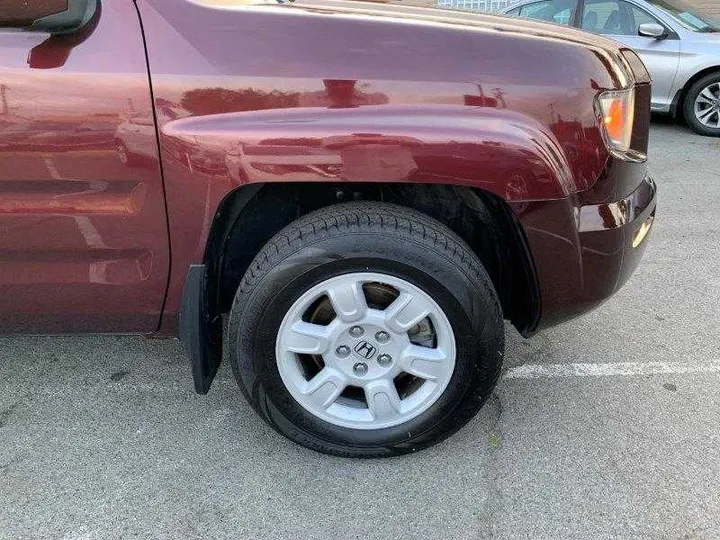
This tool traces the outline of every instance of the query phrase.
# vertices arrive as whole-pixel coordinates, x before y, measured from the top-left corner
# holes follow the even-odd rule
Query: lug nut
[[[357,376],[362,376],[366,375],[368,371],[368,366],[364,363],[360,362],[355,364],[353,368],[354,372]]]
[[[390,355],[386,354],[382,354],[378,356],[377,361],[379,365],[385,367],[389,366],[392,362],[392,358]]]
[[[361,337],[364,333],[364,331],[362,327],[358,326],[354,326],[350,328],[349,332],[352,337]]]
[[[342,345],[338,347],[337,346],[336,352],[337,356],[342,357],[347,357],[350,353],[350,349],[348,346]]]
[[[386,343],[389,341],[390,337],[389,333],[384,331],[380,331],[375,334],[375,338],[378,343]]]

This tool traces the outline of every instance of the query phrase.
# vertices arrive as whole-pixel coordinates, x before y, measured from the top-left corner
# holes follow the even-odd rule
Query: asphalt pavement
[[[720,230],[720,140],[700,137],[669,121],[658,121],[652,128],[650,168],[661,190],[658,217],[644,261],[632,280],[610,301],[591,314],[525,341],[509,328],[506,374],[481,414],[454,437],[432,449],[401,458],[366,461],[327,457],[294,445],[267,428],[244,402],[226,365],[208,397],[193,394],[188,364],[177,342],[128,337],[0,338],[0,539],[254,538],[323,539],[585,539],[624,538],[715,540],[720,538]]]

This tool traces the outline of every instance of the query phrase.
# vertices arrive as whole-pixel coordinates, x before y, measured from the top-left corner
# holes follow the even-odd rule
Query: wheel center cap
[[[357,357],[365,360],[369,360],[375,357],[379,349],[365,340],[361,340],[356,344],[354,348],[354,352]]]
[[[356,385],[360,386],[375,380],[394,376],[401,368],[402,351],[410,344],[408,336],[395,333],[386,327],[383,313],[372,310],[366,317],[340,329],[333,339],[331,347],[332,354],[328,355],[328,359]]]

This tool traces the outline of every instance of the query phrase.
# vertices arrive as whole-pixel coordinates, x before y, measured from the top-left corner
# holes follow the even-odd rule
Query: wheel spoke
[[[321,354],[326,352],[329,346],[329,337],[331,330],[331,326],[325,326],[309,323],[302,321],[296,321],[283,336],[281,346],[286,350],[300,354]]]
[[[699,118],[701,119],[711,115],[714,112],[712,107],[708,107],[708,108],[697,111],[698,117]]]
[[[401,401],[396,388],[392,380],[378,380],[370,383],[365,386],[365,393],[367,404],[373,416],[373,420],[386,420],[394,417],[400,414],[401,408]]]
[[[718,114],[718,111],[711,107],[701,111],[697,111],[696,116],[702,123],[706,125],[710,125],[710,120],[714,114]]]
[[[704,102],[712,104],[713,102],[717,100],[720,96],[716,96],[711,92],[710,87],[707,87],[699,94],[698,99],[703,98]]]
[[[712,97],[707,95],[707,91],[702,92],[699,96],[698,94],[697,100],[696,100],[698,104],[703,104],[707,105],[712,106],[715,100],[716,99]]]
[[[712,115],[713,112],[715,112],[713,108],[709,107],[702,110],[698,111],[698,118],[702,119]]]
[[[313,405],[327,409],[330,405],[336,401],[347,385],[345,378],[340,371],[328,367],[324,368],[309,381],[306,384],[302,392]]]
[[[385,311],[385,322],[394,331],[400,333],[406,333],[414,326],[427,317],[431,310],[431,306],[426,301],[406,292],[402,292]]]
[[[403,371],[421,378],[429,380],[435,380],[446,374],[448,370],[448,357],[444,350],[440,349],[434,349],[411,344],[402,352],[401,364]]]
[[[340,319],[345,322],[353,322],[362,318],[366,312],[367,306],[361,282],[349,280],[335,283],[327,289],[327,293],[333,308]]]

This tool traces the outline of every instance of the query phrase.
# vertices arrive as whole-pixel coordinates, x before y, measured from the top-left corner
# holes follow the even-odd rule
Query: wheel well
[[[281,229],[303,215],[320,208],[341,202],[357,200],[392,202],[423,212],[445,224],[466,241],[483,263],[499,295],[505,316],[525,335],[532,333],[540,316],[539,288],[523,232],[513,213],[504,201],[495,195],[473,188],[433,184],[387,184],[373,183],[341,184],[293,183],[289,184],[254,184],[235,190],[220,205],[210,232],[205,259],[208,270],[208,294],[212,313],[216,315],[229,312],[237,288],[252,260],[266,242]]]
[[[708,75],[715,73],[720,73],[720,66],[712,66],[701,71],[693,75],[679,91],[677,92],[672,104],[671,109],[672,116],[678,118],[682,118],[684,114],[683,104],[686,96],[692,86],[699,80]]]

